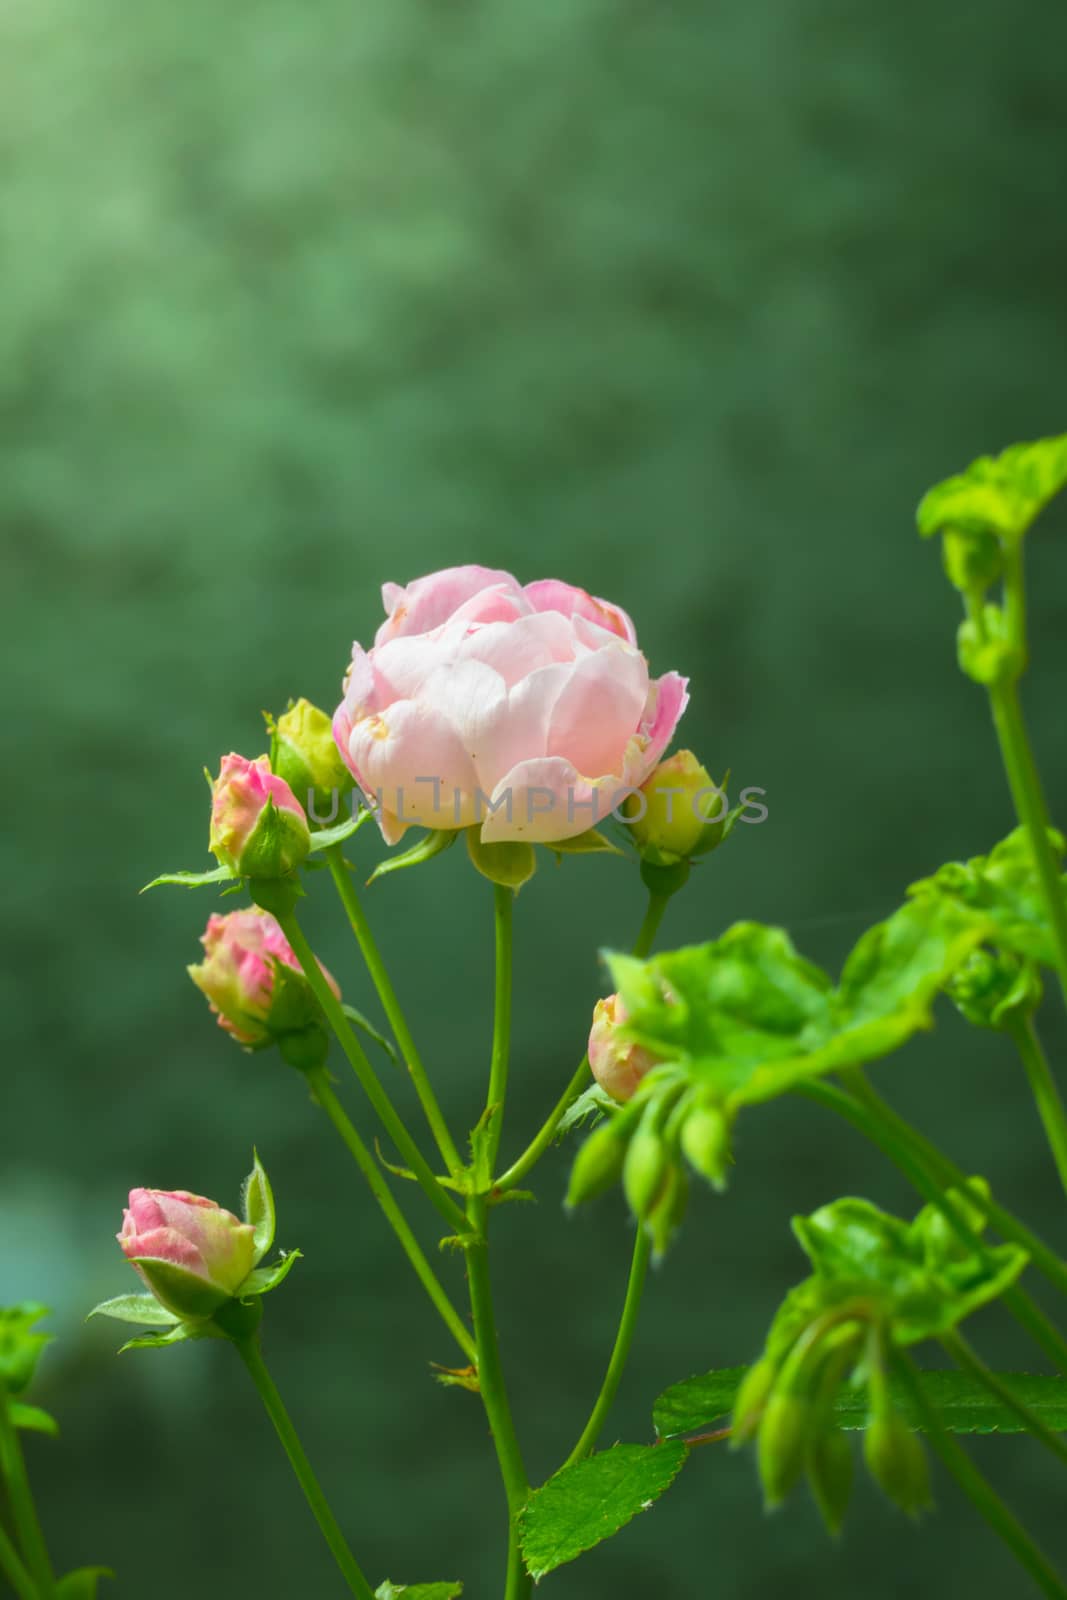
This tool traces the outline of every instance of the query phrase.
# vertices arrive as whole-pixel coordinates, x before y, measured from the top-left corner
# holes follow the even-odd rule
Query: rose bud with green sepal
[[[663,1058],[625,1037],[623,1031],[629,1016],[619,995],[615,994],[598,1001],[595,1007],[588,1045],[589,1064],[596,1080],[607,1093],[620,1102],[629,1101],[650,1069],[660,1064]]]
[[[668,1165],[660,1191],[644,1220],[644,1226],[652,1241],[654,1258],[658,1261],[664,1256],[685,1215],[689,1193],[689,1177],[684,1169],[672,1160]]]
[[[272,773],[266,754],[251,761],[232,752],[222,758],[219,774],[212,784],[212,811],[209,847],[220,863],[238,875],[259,879],[281,879],[304,861],[312,845],[306,815],[286,781]]]
[[[810,1442],[814,1411],[810,1397],[776,1387],[766,1402],[757,1433],[758,1466],[766,1510],[774,1509],[785,1500],[802,1475]]]
[[[255,1266],[255,1229],[209,1199],[184,1191],[133,1189],[118,1238],[121,1249],[160,1304],[182,1320],[207,1319],[235,1294]]]
[[[629,1142],[623,1165],[623,1186],[627,1201],[634,1216],[641,1222],[646,1218],[659,1198],[672,1165],[670,1147],[661,1130],[662,1110],[657,1100],[649,1100],[640,1121]]]
[[[328,1034],[322,1011],[276,918],[259,908],[248,908],[224,915],[212,914],[202,939],[206,959],[187,968],[194,983],[205,994],[222,1028],[247,1049],[254,1050],[277,1044],[288,1063],[306,1071],[324,1064],[328,1049]],[[339,1000],[341,991],[332,976],[323,968],[323,977]]]
[[[275,720],[267,718],[271,736],[270,765],[273,773],[287,784],[317,826],[324,827],[336,819],[340,800],[351,792],[355,782],[337,748],[330,716],[304,698],[300,698]]]
[[[722,841],[728,808],[725,795],[690,750],[682,750],[660,763],[636,794],[629,796],[623,806],[623,814],[637,847],[657,864],[708,853]]]
[[[184,1191],[133,1189],[117,1241],[151,1293],[122,1295],[100,1304],[90,1313],[161,1330],[129,1341],[124,1349],[161,1346],[187,1339],[210,1337],[246,1338],[255,1328],[261,1317],[260,1297],[282,1283],[301,1252],[283,1254],[267,1267],[261,1264],[276,1235],[274,1202],[266,1172],[256,1154],[253,1169],[242,1187],[242,1214],[239,1218],[209,1199]]]

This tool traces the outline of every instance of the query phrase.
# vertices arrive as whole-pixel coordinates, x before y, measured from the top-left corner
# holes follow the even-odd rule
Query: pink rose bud
[[[595,1007],[588,1047],[589,1062],[595,1079],[607,1093],[619,1102],[629,1100],[648,1071],[659,1063],[660,1058],[638,1044],[620,1037],[619,1028],[626,1022],[628,1014],[620,997],[616,994],[598,1001]]]
[[[422,577],[405,588],[386,584],[383,599],[387,615],[369,652],[356,643],[333,727],[338,749],[377,816],[386,842],[395,843],[411,824],[442,832],[477,827],[481,844],[558,842],[576,837],[606,820],[628,790],[640,787],[661,759],[687,702],[686,680],[672,672],[653,679],[629,617],[617,606],[553,578],[523,585],[507,572],[466,565]]]
[[[204,962],[188,966],[189,976],[207,998],[220,1026],[241,1044],[253,1050],[277,1043],[291,1064],[306,1067],[320,1064],[325,1057],[327,1037],[320,1010],[296,957],[273,915],[258,909],[243,909],[223,915],[212,913],[201,941],[205,950]],[[323,968],[324,976],[339,1000],[341,991],[332,976]]]
[[[211,828],[209,846],[221,864],[242,876],[267,879],[282,877],[305,859],[310,849],[310,833],[304,812],[286,781],[271,773],[269,758],[265,755],[253,761],[232,753],[222,757],[219,775],[213,784]]]
[[[256,1264],[255,1228],[208,1199],[183,1191],[171,1192],[139,1188],[131,1191],[118,1243],[156,1299],[180,1319],[207,1319],[235,1294]]]

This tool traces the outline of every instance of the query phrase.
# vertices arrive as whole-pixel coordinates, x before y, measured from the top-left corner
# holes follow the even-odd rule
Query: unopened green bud
[[[267,718],[272,736],[270,755],[271,770],[286,782],[315,824],[323,827],[340,820],[340,800],[352,790],[354,781],[337,748],[329,715],[302,697],[294,703],[276,721]]]
[[[1022,1015],[1030,1015],[1042,998],[1042,985],[1036,966],[1006,951],[998,952],[980,949],[972,952],[947,984],[947,991],[960,1012],[974,1026],[1003,1030]]]
[[[928,1463],[925,1450],[919,1438],[894,1411],[873,1417],[864,1435],[864,1456],[868,1471],[890,1501],[910,1516],[916,1516],[931,1505],[931,1491]]]
[[[731,1427],[731,1448],[738,1448],[754,1435],[760,1423],[764,1409],[775,1383],[779,1369],[777,1364],[766,1357],[761,1357],[747,1372],[738,1390],[734,1403]]]
[[[957,652],[960,669],[975,682],[987,687],[1013,683],[1018,679],[1025,665],[1023,652],[1009,633],[1005,615],[999,606],[987,605],[982,608],[982,626],[971,618],[961,623],[957,635]]]
[[[623,806],[623,813],[635,841],[643,851],[648,848],[679,858],[707,852],[720,842],[728,806],[725,796],[691,752],[683,749],[659,764],[637,794],[629,795]]]
[[[950,527],[943,533],[942,550],[944,569],[952,585],[962,593],[983,593],[1001,577],[1003,570],[1003,557],[998,538],[988,530],[966,531]]]
[[[644,1220],[658,1199],[671,1163],[668,1147],[662,1136],[646,1117],[637,1128],[626,1151],[623,1167],[623,1186],[630,1209],[638,1220]]]
[[[813,1420],[813,1406],[806,1397],[776,1389],[766,1403],[758,1432],[758,1462],[766,1509],[773,1509],[784,1501],[802,1474],[810,1442],[809,1436]]]
[[[572,1208],[596,1197],[617,1182],[622,1173],[627,1144],[612,1120],[596,1128],[579,1148],[571,1169],[566,1205]]]
[[[696,1107],[684,1121],[680,1137],[681,1149],[694,1170],[706,1178],[716,1190],[721,1192],[726,1186],[726,1176],[731,1160],[729,1124],[725,1115],[717,1105],[705,1104]]]
[[[684,1169],[672,1161],[668,1167],[659,1195],[645,1219],[645,1226],[653,1242],[654,1254],[657,1259],[662,1258],[682,1221],[687,1208],[689,1189],[689,1179]]]
[[[852,1447],[846,1434],[831,1427],[820,1436],[810,1448],[807,1461],[807,1476],[812,1493],[827,1530],[835,1538],[840,1532],[850,1499],[854,1476],[854,1467]]]

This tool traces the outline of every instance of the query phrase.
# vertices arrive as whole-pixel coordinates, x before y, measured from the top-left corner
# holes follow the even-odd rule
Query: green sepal
[[[1047,503],[1067,484],[1067,433],[1033,442],[1013,444],[996,457],[984,456],[977,459],[963,472],[945,480],[930,489],[920,503],[917,514],[919,533],[926,538],[953,528],[969,534],[989,533],[1011,544],[1023,535]]]
[[[253,1261],[256,1266],[273,1244],[276,1230],[276,1215],[272,1190],[265,1170],[257,1153],[254,1149],[254,1164],[242,1187],[242,1219],[253,1227],[254,1256]]]
[[[195,1326],[181,1321],[166,1330],[142,1335],[128,1341],[119,1348],[119,1354],[138,1349],[155,1349],[194,1339],[224,1336],[208,1322],[198,1322]]]
[[[812,1425],[816,1415],[810,1399],[803,1395],[773,1390],[765,1404],[757,1433],[758,1466],[766,1510],[774,1509],[785,1500],[803,1473],[807,1453],[812,1440]]]
[[[640,867],[640,876],[645,887],[656,896],[669,897],[683,889],[691,874],[691,868],[688,860],[678,858],[672,861],[666,859],[664,852],[649,852],[642,856]]]
[[[184,1321],[209,1318],[229,1297],[226,1293],[207,1282],[200,1276],[170,1262],[149,1257],[127,1257],[139,1269],[158,1299]]]
[[[447,1582],[411,1585],[396,1585],[386,1579],[375,1592],[375,1600],[457,1600],[463,1593],[463,1585],[459,1582]]]
[[[12,1401],[9,1405],[9,1417],[14,1428],[42,1433],[50,1437],[59,1437],[59,1424],[52,1415],[40,1407]]]
[[[298,1249],[283,1254],[273,1266],[255,1268],[236,1290],[235,1298],[242,1301],[268,1293],[282,1283],[297,1260],[302,1258],[302,1252]]]
[[[256,905],[279,919],[293,913],[300,899],[304,897],[304,890],[295,872],[284,876],[265,878],[250,878],[247,885],[250,896]]]
[[[103,1316],[143,1326],[171,1327],[181,1319],[165,1307],[151,1294],[127,1294],[110,1299],[99,1304],[88,1313],[86,1321],[95,1316]]]
[[[357,1027],[380,1046],[386,1053],[394,1064],[399,1064],[399,1055],[392,1041],[369,1021],[365,1015],[347,1003],[343,1003],[341,1008],[345,1016]]]
[[[619,1103],[603,1089],[599,1083],[594,1082],[574,1100],[561,1117],[554,1134],[554,1141],[559,1142],[573,1129],[584,1126],[594,1116],[599,1123],[600,1118],[617,1110]]]
[[[203,872],[179,871],[161,875],[148,883],[138,892],[142,893],[161,885],[177,885],[191,888],[226,882],[239,882],[239,875],[228,866],[219,866],[212,870]]]
[[[598,1125],[580,1147],[572,1164],[565,1204],[569,1210],[597,1197],[615,1184],[622,1175],[627,1148],[626,1139],[620,1135],[617,1117]]]
[[[0,1386],[10,1394],[18,1395],[29,1385],[45,1346],[52,1341],[54,1335],[34,1331],[34,1325],[50,1313],[49,1307],[33,1302],[20,1302],[12,1306],[0,1309]]]
[[[1013,683],[1020,677],[1025,665],[1025,651],[1015,636],[1006,614],[999,606],[988,604],[983,606],[981,624],[970,617],[962,621],[957,630],[957,661],[962,673],[976,683],[986,687]]]
[[[55,1586],[55,1600],[96,1600],[97,1588],[101,1579],[114,1579],[115,1575],[114,1570],[101,1566],[92,1566],[73,1570],[57,1580]]]
[[[627,854],[617,846],[605,835],[595,828],[590,828],[584,832],[566,840],[551,841],[546,847],[559,856],[576,854],[609,853],[623,858]]]
[[[289,809],[277,807],[272,794],[268,796],[245,842],[238,859],[227,862],[243,876],[260,880],[272,880],[286,878],[307,858],[310,848],[310,831],[303,811],[298,816]]]
[[[321,851],[343,843],[357,832],[373,815],[372,811],[364,807],[358,809],[344,821],[325,828],[311,830],[311,852]]]
[[[485,844],[480,840],[480,829],[476,826],[464,830],[470,859],[477,871],[496,885],[518,891],[533,876],[536,869],[536,855],[532,845],[516,841]]]
[[[396,871],[418,866],[451,848],[458,836],[458,830],[429,830],[416,844],[400,854],[387,857],[377,865],[366,882],[368,886],[378,879]]]

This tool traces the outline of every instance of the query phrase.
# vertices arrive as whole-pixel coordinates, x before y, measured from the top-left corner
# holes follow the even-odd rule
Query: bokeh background
[[[499,1592],[501,1508],[490,1444],[474,1397],[434,1385],[427,1362],[454,1359],[349,1162],[295,1075],[271,1057],[244,1058],[214,1026],[184,972],[213,899],[208,891],[136,894],[159,869],[208,864],[202,765],[264,745],[260,712],[300,693],[333,707],[351,641],[377,626],[379,584],[466,560],[567,577],[630,608],[652,663],[693,677],[684,735],[712,768],[765,788],[771,815],[701,869],[665,924],[670,942],[710,937],[741,916],[789,924],[806,954],[835,967],[856,937],[940,860],[985,849],[1012,821],[980,694],[954,668],[955,599],[912,527],[920,491],[984,450],[1067,427],[1066,11],[1053,0],[743,3],[739,0],[410,0],[311,7],[9,0],[0,13],[0,362],[5,790],[0,1137],[0,1300],[39,1297],[56,1309],[35,1397],[59,1413],[64,1437],[27,1447],[56,1561],[113,1563],[117,1598],[336,1595],[340,1586],[249,1386],[222,1348],[115,1357],[116,1327],[82,1324],[86,1308],[130,1281],[112,1239],[129,1185],[186,1186],[232,1203],[255,1142],[275,1179],[283,1241],[307,1258],[270,1307],[267,1347],[279,1381],[369,1573],[409,1581],[461,1575],[473,1600]],[[1026,1582],[946,1483],[938,1514],[917,1532],[865,1490],[836,1552],[803,1499],[765,1522],[750,1460],[707,1449],[653,1512],[548,1584],[566,1597],[1017,1594]],[[913,1200],[873,1153],[809,1106],[780,1102],[743,1121],[729,1194],[698,1193],[681,1242],[656,1277],[611,1433],[644,1440],[655,1393],[684,1374],[752,1357],[781,1294],[804,1270],[787,1218],[847,1190],[908,1209]],[[569,1156],[556,1151],[537,1174],[538,1207],[502,1211],[496,1225],[503,1347],[534,1481],[557,1466],[594,1396],[617,1311],[631,1241],[617,1197],[569,1221],[559,1208]],[[596,948],[630,941],[643,907],[633,873],[604,858],[544,868],[518,902],[517,1043],[506,1149],[517,1150],[571,1073],[601,984]],[[458,853],[374,887],[368,902],[450,1115],[467,1126],[478,1106],[488,1049],[489,900]],[[943,1016],[937,1031],[877,1069],[878,1084],[1064,1247],[1064,1210],[1018,1070],[1005,1047]],[[1061,507],[1031,537],[1035,663],[1025,694],[1055,809],[1067,816],[1062,728],[1067,515]],[[1062,1483],[1037,1449],[996,1439],[976,1453],[1063,1559]],[[374,1003],[323,881],[307,912],[320,947],[356,1005]],[[1006,1363],[1031,1361],[990,1314],[984,1348]],[[1067,1039],[1053,998],[1045,1031],[1062,1058]],[[338,1063],[349,1108],[371,1127]]]

